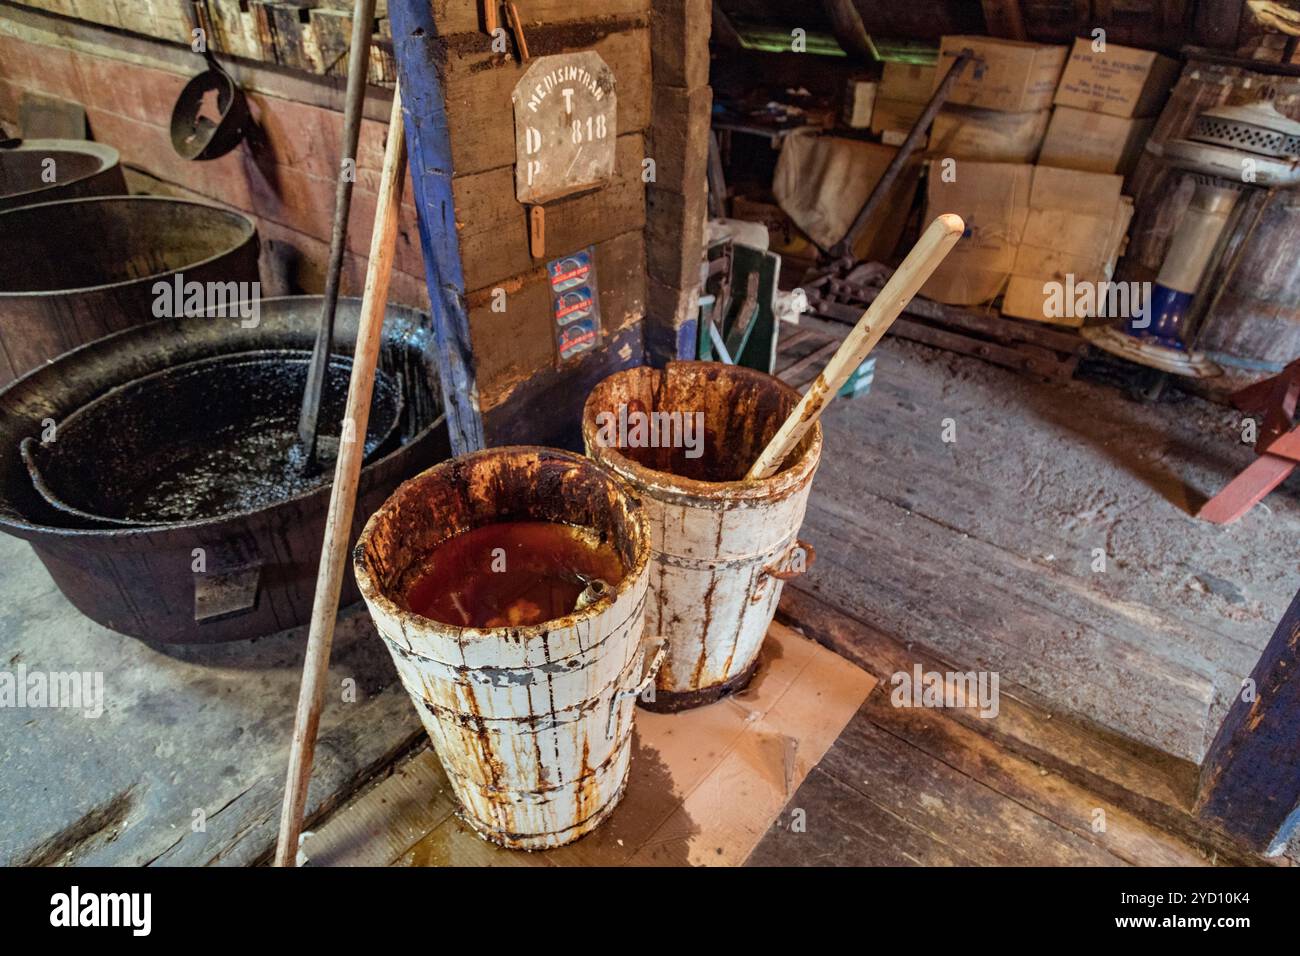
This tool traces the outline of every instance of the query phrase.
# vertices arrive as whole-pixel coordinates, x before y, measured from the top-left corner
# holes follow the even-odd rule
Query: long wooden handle
[[[764,479],[774,474],[816,421],[825,408],[882,337],[904,308],[941,262],[964,231],[964,221],[956,214],[942,214],[932,222],[848,335],[746,475],[746,480]]]
[[[401,194],[405,177],[405,140],[400,91],[395,87],[370,250],[344,422],[350,433],[340,442],[319,568],[289,763],[275,862],[278,867],[295,865],[325,687],[360,474],[396,239]]]
[[[303,468],[314,472],[320,407],[326,379],[347,236],[356,158],[363,115],[376,0],[355,0],[349,54],[343,134],[335,197],[334,215],[321,314],[300,412],[298,431]]]

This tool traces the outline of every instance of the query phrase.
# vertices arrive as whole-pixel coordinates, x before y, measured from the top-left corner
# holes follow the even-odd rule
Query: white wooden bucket
[[[822,445],[820,424],[811,431],[781,471],[766,480],[747,482],[740,479],[801,397],[777,379],[754,370],[717,363],[680,362],[659,370],[643,367],[618,372],[597,385],[584,405],[583,436],[588,453],[625,479],[644,506],[651,539],[650,594],[646,614],[646,630],[668,639],[668,658],[659,673],[654,700],[642,705],[654,710],[678,710],[707,703],[744,687],[753,675],[761,646],[776,608],[784,580],[807,569],[813,551],[797,538]],[[636,413],[682,413],[703,422],[703,442],[694,461],[664,446],[664,428],[687,427],[661,415],[657,437],[660,449],[637,446]]]
[[[568,452],[532,447],[510,447],[479,452],[445,462],[404,483],[368,522],[353,553],[357,583],[470,823],[485,838],[510,848],[541,849],[569,843],[598,826],[620,800],[628,772],[635,696],[650,687],[663,656],[662,642],[642,641],[650,546],[641,508],[620,481],[590,460]],[[499,521],[546,520],[590,527],[610,537],[628,571],[608,595],[571,615],[536,626],[478,629],[441,624],[410,612],[400,600],[407,580],[437,544],[460,532]]]

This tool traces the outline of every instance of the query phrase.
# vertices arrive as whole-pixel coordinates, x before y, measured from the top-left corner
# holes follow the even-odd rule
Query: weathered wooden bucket
[[[521,446],[486,450],[444,462],[405,482],[368,522],[353,553],[357,583],[471,825],[485,838],[509,848],[542,849],[569,843],[594,829],[617,806],[626,782],[636,695],[648,690],[663,656],[662,642],[642,639],[648,577],[649,539],[641,507],[617,478],[589,459],[565,451]],[[535,626],[476,629],[440,624],[409,611],[401,600],[407,583],[435,546],[453,535],[497,521],[542,520],[589,527],[613,542],[628,572],[606,596],[570,615]]]
[[[583,434],[587,452],[626,480],[644,505],[651,538],[650,593],[646,614],[646,630],[668,639],[668,657],[658,676],[654,700],[642,703],[652,710],[675,711],[711,702],[746,686],[757,668],[758,654],[777,605],[783,581],[805,571],[813,551],[797,539],[822,445],[820,424],[812,429],[782,470],[766,480],[746,482],[743,475],[801,398],[796,391],[771,376],[746,368],[706,362],[680,362],[659,370],[641,366],[614,374],[596,386],[584,407]],[[689,457],[693,449],[671,446],[674,427],[684,446],[689,420],[703,425],[698,457]],[[657,430],[635,431],[647,414],[656,414]],[[646,438],[660,447],[645,447]]]

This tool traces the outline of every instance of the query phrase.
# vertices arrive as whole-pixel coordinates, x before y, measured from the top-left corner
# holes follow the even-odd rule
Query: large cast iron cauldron
[[[318,296],[263,300],[259,326],[244,330],[237,319],[193,317],[161,320],[126,330],[78,348],[0,390],[0,530],[28,540],[64,595],[87,616],[114,630],[157,643],[208,643],[260,636],[308,621],[330,491],[328,484],[263,508],[205,521],[133,528],[93,528],[51,506],[36,491],[17,450],[24,437],[40,437],[47,421],[59,422],[107,390],[165,368],[219,354],[265,350],[311,350],[321,307]],[[389,307],[379,368],[402,383],[400,446],[362,469],[352,534],[355,540],[364,522],[402,480],[450,456],[436,372],[432,331],[424,314],[409,309]],[[334,341],[334,351],[349,356],[355,344],[359,299],[339,302]],[[349,604],[358,596],[349,570],[342,601]]]
[[[45,202],[0,212],[0,386],[74,347],[154,318],[155,284],[183,277],[183,282],[252,282],[258,279],[258,245],[254,223],[242,214],[206,204],[161,197],[113,196]],[[243,292],[233,299],[249,298],[257,293]]]
[[[52,440],[24,439],[21,450],[37,490],[55,507],[81,519],[76,525],[90,528],[188,523],[254,510],[283,500],[329,480],[341,432],[352,361],[332,355],[319,418],[318,467],[304,468],[298,440],[298,423],[311,353],[301,349],[225,353],[173,366],[111,389],[57,423]],[[366,459],[388,452],[397,442],[401,408],[400,385],[395,378],[376,370],[364,450]]]

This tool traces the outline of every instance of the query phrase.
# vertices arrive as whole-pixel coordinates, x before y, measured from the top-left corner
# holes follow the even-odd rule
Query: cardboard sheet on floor
[[[483,841],[455,816],[455,801],[435,754],[424,748],[377,785],[360,795],[304,840],[303,851],[311,865],[740,865],[772,825],[787,825],[780,812],[877,683],[870,674],[787,627],[772,624],[757,677],[745,692],[706,707],[678,714],[637,713],[632,766],[625,798],[609,820],[596,831],[568,847],[532,854],[501,849]]]

